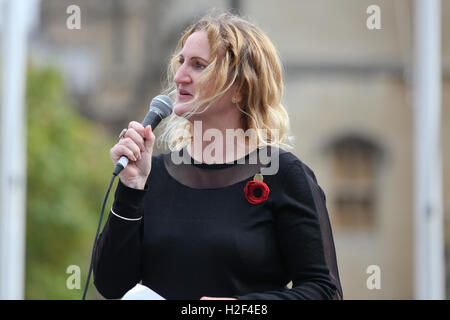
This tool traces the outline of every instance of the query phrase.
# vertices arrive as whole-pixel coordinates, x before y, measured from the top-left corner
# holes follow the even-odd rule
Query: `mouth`
[[[179,89],[178,92],[178,98],[181,99],[190,99],[193,95],[191,93],[184,89]]]
[[[180,95],[193,95],[191,93],[184,89],[180,89],[179,92]]]

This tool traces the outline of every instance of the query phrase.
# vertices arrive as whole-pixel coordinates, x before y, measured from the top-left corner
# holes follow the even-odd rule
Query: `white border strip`
[[[123,220],[132,221],[138,221],[142,219],[142,216],[138,218],[126,218],[119,215],[115,213],[112,209],[112,207],[110,211],[110,212],[117,217],[123,219]]]

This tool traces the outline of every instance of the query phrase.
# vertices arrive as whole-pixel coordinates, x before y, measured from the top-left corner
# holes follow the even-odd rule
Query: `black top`
[[[152,168],[144,191],[128,188],[119,181],[112,210],[100,237],[94,262],[94,283],[100,293],[107,298],[120,298],[140,281],[167,299],[198,299],[203,296],[222,297],[235,297],[239,299],[338,299],[342,297],[333,239],[323,192],[318,185],[313,172],[293,154],[277,148],[263,147],[232,163],[218,164],[196,163],[183,148],[178,152],[157,155],[152,157]],[[249,203],[243,189],[256,173],[261,173],[270,191],[267,201],[257,204]],[[293,284],[292,289],[285,287],[291,280]]]

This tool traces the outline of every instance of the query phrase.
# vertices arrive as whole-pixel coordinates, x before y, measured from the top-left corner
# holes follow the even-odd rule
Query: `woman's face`
[[[195,87],[199,85],[199,99],[201,100],[213,94],[212,90],[209,84],[216,79],[209,79],[207,86],[199,84],[199,78],[204,69],[208,66],[210,58],[210,48],[206,31],[197,31],[190,35],[187,39],[182,50],[179,55],[179,68],[174,78],[177,89],[177,98],[174,107],[174,113],[181,116],[192,109],[194,105],[191,101],[193,98]],[[223,122],[224,118],[233,118],[240,117],[240,113],[232,101],[232,97],[236,97],[236,102],[241,102],[241,95],[236,93],[237,84],[235,82],[226,93],[216,100],[212,106],[203,112],[203,106],[197,111],[202,113],[190,117],[191,122],[197,120],[217,122]]]
[[[177,98],[174,107],[175,114],[181,116],[192,108],[193,104],[189,102],[193,99],[194,89],[203,70],[208,66],[210,57],[210,48],[206,32],[202,31],[198,31],[190,35],[187,39],[182,50],[179,55],[179,68],[174,78],[177,89]]]

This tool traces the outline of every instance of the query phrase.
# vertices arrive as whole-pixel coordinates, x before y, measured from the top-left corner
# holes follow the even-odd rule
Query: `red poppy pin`
[[[270,190],[266,183],[263,182],[263,176],[259,173],[257,173],[251,181],[248,181],[244,188],[244,191],[246,199],[252,204],[258,204],[263,202],[267,200],[270,192]]]

